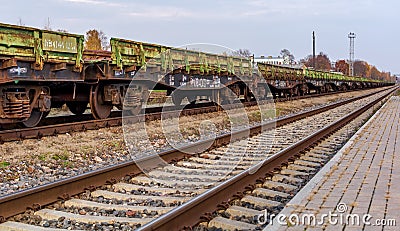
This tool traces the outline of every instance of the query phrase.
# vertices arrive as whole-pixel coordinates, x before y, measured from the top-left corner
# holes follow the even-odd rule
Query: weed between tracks
[[[10,165],[10,162],[5,161],[1,161],[3,162],[0,162],[0,168],[4,168]]]

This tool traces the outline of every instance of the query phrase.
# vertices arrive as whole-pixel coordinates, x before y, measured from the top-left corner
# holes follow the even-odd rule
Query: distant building
[[[290,65],[290,62],[289,57],[279,57],[281,56],[275,57],[270,56],[264,57],[266,56],[261,56],[259,57],[255,57],[254,60],[256,62],[268,64],[277,65]]]
[[[302,64],[295,61],[291,61],[288,56],[281,57],[281,56],[274,57],[272,56],[261,56],[259,57],[254,57],[254,62],[259,63],[263,63],[267,64],[283,66],[287,67],[298,68],[303,68],[306,67]]]
[[[331,61],[331,72],[335,70],[336,68],[336,61]]]

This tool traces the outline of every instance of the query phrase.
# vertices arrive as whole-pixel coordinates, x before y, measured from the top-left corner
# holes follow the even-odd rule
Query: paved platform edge
[[[293,197],[279,214],[285,215],[287,217],[292,213],[295,208],[289,205],[299,204],[302,200],[306,198],[320,181],[324,178],[325,174],[331,170],[332,166],[339,162],[340,159],[348,148],[353,144],[355,140],[365,128],[367,126],[371,123],[387,104],[389,100],[387,100],[383,106],[376,112],[373,115],[346,143],[331,159],[328,163],[326,163],[324,167],[320,169],[320,170],[301,190]],[[280,225],[277,220],[277,215],[273,220],[272,225],[267,225],[264,229],[264,231],[276,231],[280,229],[285,226]]]

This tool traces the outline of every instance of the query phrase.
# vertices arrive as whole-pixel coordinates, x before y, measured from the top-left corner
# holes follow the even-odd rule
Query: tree
[[[381,77],[381,72],[374,66],[371,67],[370,78],[375,79],[380,79]]]
[[[335,67],[335,71],[337,72],[341,72],[345,75],[349,75],[349,64],[344,60],[338,60],[337,62],[336,60]]]
[[[293,64],[295,59],[294,55],[292,54],[291,53],[288,49],[282,49],[280,53],[280,55],[284,58],[286,58],[287,57],[289,61],[289,64]]]
[[[240,49],[235,51],[234,52],[233,50],[232,55],[237,56],[245,57],[249,57],[253,54],[247,49]]]
[[[370,69],[368,63],[364,61],[360,60],[356,60],[353,65],[354,74],[355,76],[368,77],[369,69]]]
[[[316,56],[315,65],[316,65],[314,68],[317,70],[330,71],[331,69],[331,64],[330,60],[327,55],[322,52],[321,52]],[[313,67],[313,56],[311,55],[310,55],[305,58],[301,60],[301,64],[302,63],[308,67]]]
[[[365,61],[360,60],[356,60],[353,65],[354,71],[354,75],[357,76],[366,77],[371,79],[382,80],[390,81],[391,80],[391,76],[390,72],[379,71],[376,66],[371,65],[369,64]]]
[[[86,32],[85,45],[85,49],[90,50],[108,50],[110,46],[109,45],[108,39],[104,32],[100,30],[101,31],[95,30],[97,29],[93,29]]]
[[[384,71],[380,72],[383,74],[383,80],[386,81],[393,81],[393,79],[390,72],[382,72]]]

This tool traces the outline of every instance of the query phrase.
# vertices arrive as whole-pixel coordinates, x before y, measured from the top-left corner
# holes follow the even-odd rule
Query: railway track
[[[37,139],[46,136],[91,130],[108,127],[118,126],[122,125],[121,111],[116,111],[112,113],[111,118],[95,120],[91,114],[51,117],[47,118],[39,124],[39,126],[31,128],[17,128],[0,130],[0,144],[6,142],[26,139],[33,138]],[[201,103],[203,104],[183,105],[179,107],[174,106],[160,107],[154,107],[148,108],[142,111],[142,115],[133,118],[131,122],[147,120],[145,121],[160,119],[163,110],[164,118],[176,116],[176,112],[185,107],[185,108],[181,113],[181,115],[192,115],[196,114],[214,112],[219,110],[219,107],[211,103]],[[288,98],[280,98],[273,100],[276,102],[280,102],[292,100],[296,100],[342,93],[343,92],[329,92],[316,95],[311,95],[299,96]],[[242,103],[246,107],[256,105],[256,101]],[[228,109],[232,109],[237,107],[241,107],[241,105],[225,105],[224,108]]]
[[[357,100],[348,101],[278,120],[276,138],[267,133],[261,133],[261,126],[252,128],[250,132],[253,137],[232,143],[225,147],[216,147],[208,152],[186,158],[184,153],[174,150],[161,153],[162,158],[169,162],[173,160],[174,166],[165,166],[156,168],[148,173],[149,177],[141,175],[136,163],[145,164],[150,168],[155,167],[153,158],[149,157],[111,167],[16,194],[0,198],[0,214],[5,219],[25,211],[28,204],[32,207],[32,211],[11,219],[45,227],[81,229],[132,229],[156,219],[142,229],[181,228],[186,225],[191,226],[199,222],[199,215],[217,210],[224,210],[225,217],[217,213],[203,216],[203,220],[210,221],[204,226],[217,227],[219,220],[225,219],[234,210],[252,212],[251,208],[243,209],[236,207],[231,208],[230,198],[235,198],[235,202],[245,198],[247,205],[258,198],[244,197],[236,192],[254,190],[265,173],[276,172],[282,163],[294,158],[301,148],[309,147],[313,143],[345,124],[368,108],[364,107],[348,116],[344,117],[360,104],[372,105],[387,95],[382,92],[369,98],[361,97]],[[278,189],[280,199],[290,192],[286,188],[302,169],[295,169],[274,175],[278,182],[272,189]],[[230,134],[216,138],[215,146],[226,144],[230,139]],[[58,202],[43,210],[37,209],[54,202],[61,197],[66,202]],[[317,156],[309,154],[303,162],[314,162]],[[236,139],[243,138],[244,131],[239,131],[231,135]],[[24,224],[8,222],[0,226],[3,227]],[[252,183],[244,183],[244,178],[251,178]],[[200,142],[186,149],[196,149]],[[247,147],[245,156],[241,155],[243,147]],[[254,175],[245,170],[250,168],[254,169]],[[313,166],[307,165],[302,168],[310,170]],[[174,210],[172,209],[190,200],[192,200]],[[71,196],[78,194],[73,200],[68,200]],[[260,169],[253,167],[258,162]],[[338,145],[344,140],[338,139]],[[27,230],[33,227],[27,225]],[[339,123],[332,123],[338,119]],[[122,181],[115,181],[123,177]],[[38,211],[33,214],[33,209]],[[159,216],[167,212],[165,216]],[[278,208],[278,204],[273,205]]]
[[[192,200],[145,225],[139,230],[168,230],[184,228],[198,230],[261,230],[270,222],[269,218],[277,215],[282,208],[318,171],[342,146],[352,134],[372,113],[364,113],[377,103],[386,97],[382,96],[357,109],[324,127],[316,131],[297,142],[286,147],[261,161],[257,164],[238,174],[196,197]],[[288,134],[294,131],[289,131]]]
[[[264,179],[257,179],[255,183],[248,184],[247,188],[242,192],[236,194],[229,200],[220,204],[214,214],[207,214],[201,218],[202,223],[195,227],[196,230],[213,230],[217,229],[230,230],[261,230],[266,225],[271,224],[271,218],[276,217],[283,208],[298,191],[328,162],[351,136],[356,129],[361,126],[363,119],[358,118],[319,142],[302,151],[292,160],[286,165],[281,168],[277,168],[267,173]],[[365,114],[364,118],[368,117]]]

